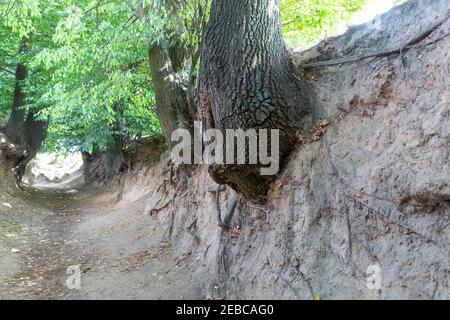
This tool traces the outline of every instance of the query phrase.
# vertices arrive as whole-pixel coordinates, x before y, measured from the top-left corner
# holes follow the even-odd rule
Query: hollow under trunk
[[[282,37],[279,13],[279,0],[215,0],[212,5],[210,20],[205,33],[205,41],[202,56],[199,116],[208,128],[217,128],[223,132],[227,129],[280,129],[279,149],[282,162],[291,152],[296,133],[300,128],[302,120],[310,111],[307,86],[298,76]],[[256,165],[212,165],[209,172],[216,182],[229,185],[249,198],[264,202],[268,187],[274,176],[262,176],[259,171],[261,164]]]

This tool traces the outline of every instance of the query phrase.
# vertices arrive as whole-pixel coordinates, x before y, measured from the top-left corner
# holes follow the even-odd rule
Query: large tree
[[[47,125],[46,121],[39,120],[35,118],[34,111],[26,109],[26,97],[23,86],[23,82],[27,79],[28,75],[27,65],[21,61],[16,65],[15,78],[15,86],[11,113],[5,130],[5,134],[9,141],[19,146],[24,153],[15,165],[14,172],[16,180],[20,184],[28,164],[38,152],[42,146],[46,136],[47,129]],[[18,54],[24,54],[29,50],[30,44],[30,38],[24,38],[19,48]]]
[[[19,183],[29,162],[37,153],[45,140],[47,129],[47,123],[35,115],[40,109],[35,102],[39,98],[35,91],[38,84],[47,78],[31,67],[32,57],[46,45],[51,37],[50,32],[54,27],[54,21],[56,17],[55,11],[60,2],[45,0],[18,0],[16,1],[7,1],[0,4],[0,45],[2,53],[0,57],[0,64],[11,68],[15,67],[15,72],[9,72],[9,76],[0,78],[0,87],[4,96],[0,100],[0,114],[4,117],[9,116],[4,132],[6,137],[23,151],[23,155],[13,162],[16,179]],[[11,98],[4,97],[11,94]],[[42,20],[43,14],[47,16]]]
[[[187,91],[185,85],[180,77],[179,72],[183,69],[185,59],[187,59],[187,52],[178,37],[170,37],[169,39],[163,38],[157,42],[152,39],[147,39],[148,52],[149,62],[153,86],[155,93],[156,111],[162,130],[167,142],[171,141],[172,132],[179,127],[190,127],[189,123],[193,120],[190,118]],[[177,8],[170,4],[166,4],[171,14],[176,18],[177,12]]]
[[[185,128],[192,129],[196,115],[197,73],[202,41],[202,32],[206,23],[209,0],[157,0],[147,5],[140,1],[134,4],[130,1],[126,1],[132,10],[133,15],[140,19],[146,27],[146,34],[147,50],[155,98],[156,113],[166,140],[170,144],[172,132],[178,128]]]
[[[296,75],[296,71],[282,36],[279,7],[280,0],[215,0],[212,4],[209,22],[205,32],[205,40],[203,49],[200,76],[201,80],[199,114],[209,128],[216,128],[223,131],[227,129],[280,129],[280,153],[282,160],[290,153],[295,140],[295,135],[300,126],[302,118],[308,113],[310,108],[306,84]],[[273,176],[262,176],[259,171],[260,165],[214,165],[209,169],[213,179],[222,184],[227,184],[248,197],[263,202],[269,183],[273,180]]]
[[[8,138],[12,143],[16,144],[21,145],[23,141],[23,127],[25,120],[25,112],[22,108],[24,107],[25,103],[25,95],[22,83],[27,77],[27,68],[23,62],[18,62],[16,67],[15,74],[15,85],[12,104],[12,108],[9,119],[7,125],[5,129],[5,133]],[[23,39],[19,47],[18,54],[24,54],[28,49],[29,44],[27,39]]]

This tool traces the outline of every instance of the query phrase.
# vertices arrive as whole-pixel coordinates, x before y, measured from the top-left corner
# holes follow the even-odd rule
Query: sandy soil
[[[177,261],[172,255],[171,243],[158,240],[146,224],[148,217],[142,214],[143,210],[139,204],[146,201],[121,201],[118,205],[114,199],[115,194],[101,193],[93,187],[71,189],[66,186],[58,190],[54,185],[48,190],[28,189],[24,200],[33,203],[33,209],[24,206],[20,214],[0,215],[0,223],[2,230],[0,237],[0,298],[5,299],[142,299],[196,299],[203,298],[200,281],[192,275],[187,261]],[[65,283],[72,274],[66,272],[69,266],[79,267],[81,284],[80,289],[69,289]]]

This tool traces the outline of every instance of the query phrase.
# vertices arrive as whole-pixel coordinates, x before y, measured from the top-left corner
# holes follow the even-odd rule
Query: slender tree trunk
[[[172,132],[179,127],[186,128],[193,127],[194,112],[188,107],[190,106],[186,86],[182,81],[177,73],[181,70],[187,57],[187,52],[179,37],[185,31],[182,17],[180,13],[180,4],[178,0],[163,0],[158,3],[169,15],[172,22],[173,30],[166,30],[167,35],[157,42],[147,38],[148,56],[153,85],[155,91],[156,111],[166,142],[170,143]],[[136,17],[144,19],[147,13],[142,2],[136,6],[127,2]]]
[[[280,129],[280,154],[283,159],[290,153],[295,140],[295,135],[302,119],[310,111],[307,86],[296,74],[295,69],[282,37],[279,13],[279,0],[215,0],[212,5],[210,19],[205,34],[205,42],[202,55],[199,115],[209,128],[226,129]],[[219,183],[231,185],[234,189],[253,199],[263,202],[269,184],[275,177],[261,176],[258,170],[260,166],[222,166],[214,165],[209,169],[213,179]]]
[[[171,142],[171,135],[174,130],[178,128],[186,128],[191,127],[192,119],[189,113],[187,92],[182,82],[177,73],[182,66],[180,59],[184,58],[179,55],[171,54],[171,52],[176,51],[174,47],[167,47],[163,44],[148,44],[148,53],[153,85],[155,91],[156,107],[156,111],[162,130],[167,142]]]
[[[23,136],[25,116],[26,116],[25,112],[22,108],[25,104],[25,95],[23,91],[21,82],[25,80],[27,76],[27,70],[26,66],[22,63],[18,63],[16,67],[15,76],[15,87],[13,100],[12,111],[8,122],[5,130],[5,134],[8,138],[11,143],[23,146],[23,142],[24,136]],[[24,54],[28,49],[28,43],[25,39],[19,47],[19,54]]]

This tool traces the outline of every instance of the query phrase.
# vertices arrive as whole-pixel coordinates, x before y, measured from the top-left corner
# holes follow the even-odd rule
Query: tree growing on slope
[[[280,21],[280,0],[215,0],[212,4],[209,23],[206,29],[201,66],[200,113],[209,128],[215,128],[224,131],[228,129],[280,129],[280,153],[282,160],[290,153],[302,120],[309,112],[310,104],[306,84],[296,75],[296,71],[283,39]],[[212,165],[209,173],[218,183],[227,184],[253,200],[263,201],[269,185],[274,176],[261,176],[259,170],[259,165]]]
[[[10,73],[0,81],[0,87],[4,87],[7,91],[8,86],[14,85],[12,100],[3,97],[0,108],[5,109],[5,104],[10,104],[9,118],[6,126],[3,130],[8,140],[20,147],[24,153],[14,164],[14,171],[17,182],[20,183],[26,167],[42,146],[47,132],[47,122],[36,118],[36,111],[31,105],[34,98],[30,88],[37,77],[35,73],[30,74],[29,65],[33,42],[33,35],[38,48],[49,38],[42,29],[51,25],[51,20],[40,20],[43,7],[50,11],[55,7],[44,1],[41,3],[37,1],[10,1],[0,7],[0,14],[2,18],[0,24],[0,31],[1,36],[0,44],[4,53],[0,64],[9,67],[15,64],[15,72],[7,72],[8,69],[2,68],[3,73]],[[10,52],[12,46],[17,46],[18,50],[14,53]],[[14,80],[9,79],[14,74]]]
[[[210,0],[157,0],[146,5],[141,1],[134,3],[127,1],[132,13],[144,25],[148,57],[155,97],[156,111],[166,142],[170,143],[172,132],[178,128],[193,128],[193,122],[196,118],[196,98],[198,90],[197,74],[202,42],[203,30],[207,20]]]

